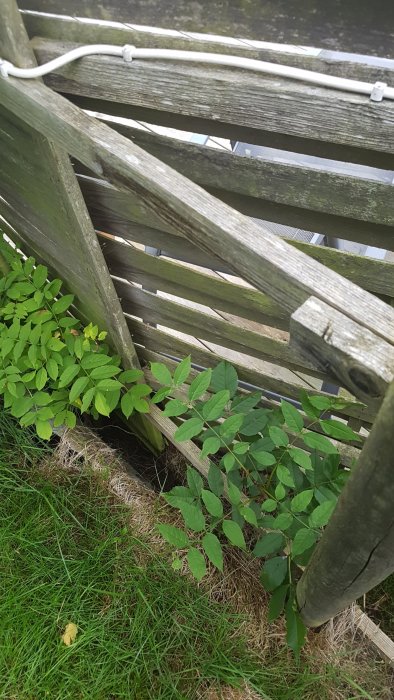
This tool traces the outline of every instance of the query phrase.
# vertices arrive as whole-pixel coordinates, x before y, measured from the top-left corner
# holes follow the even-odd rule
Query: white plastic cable
[[[91,55],[110,55],[122,57],[124,61],[130,62],[134,59],[151,59],[201,63],[238,68],[302,81],[317,85],[355,93],[368,95],[372,101],[380,101],[384,98],[394,100],[394,89],[381,82],[371,83],[334,76],[289,66],[236,56],[211,53],[167,49],[139,48],[129,45],[121,46],[100,44],[82,46],[72,50],[44,64],[34,68],[22,69],[5,60],[0,59],[0,74],[4,77],[11,76],[26,79],[41,77],[81,57]]]

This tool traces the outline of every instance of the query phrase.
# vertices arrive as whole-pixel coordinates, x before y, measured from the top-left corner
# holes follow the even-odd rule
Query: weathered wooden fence
[[[394,102],[373,103],[367,97],[217,66],[134,60],[130,65],[113,56],[87,57],[36,81],[0,78],[0,180],[0,225],[65,279],[78,298],[81,311],[109,329],[111,339],[127,366],[159,358],[169,363],[189,353],[196,366],[210,366],[231,353],[242,381],[264,388],[267,402],[276,393],[296,400],[303,385],[322,395],[321,381],[333,382],[350,392],[350,403],[337,413],[358,430],[375,424],[344,496],[300,585],[300,605],[307,624],[319,624],[394,570],[394,521],[389,509],[394,495],[383,487],[394,446],[394,432],[386,426],[392,422],[392,390],[382,402],[394,377],[394,267],[389,262],[279,238],[254,218],[290,225],[393,251]],[[92,43],[130,44],[237,54],[364,80],[394,82],[394,62],[317,51],[306,53],[172,31],[165,33],[132,26],[43,15],[49,11],[168,26],[178,29],[201,29],[252,37],[271,39],[299,40],[327,47],[376,52],[383,56],[390,51],[386,20],[376,30],[374,43],[355,28],[352,2],[339,15],[332,13],[323,36],[326,9],[312,22],[308,9],[299,25],[275,14],[279,3],[256,3],[246,17],[239,3],[225,3],[222,18],[199,2],[197,20],[186,16],[185,3],[138,3],[109,0],[98,5],[50,0],[21,0],[20,7],[38,12],[20,14],[13,0],[4,0],[1,8],[0,56],[23,67],[44,62],[77,45]],[[145,131],[109,118],[121,117],[288,150],[288,156],[245,157]],[[291,155],[296,152],[338,160],[341,164],[300,165]],[[360,505],[364,527],[348,527],[355,497]],[[174,427],[155,410],[152,417],[170,439]],[[342,462],[349,465],[359,450],[341,446]],[[166,252],[157,258],[141,250],[141,244]],[[259,34],[271,12],[270,35]],[[336,558],[332,543],[340,540],[341,557]],[[96,119],[80,108],[100,113]],[[341,41],[333,29],[341,26]],[[319,585],[328,569],[331,576]],[[196,467],[206,468],[196,456]]]

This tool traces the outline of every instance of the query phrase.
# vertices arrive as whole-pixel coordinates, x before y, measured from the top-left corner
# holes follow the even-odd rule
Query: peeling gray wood
[[[290,347],[307,357],[323,370],[332,374],[356,396],[377,410],[389,385],[394,380],[394,347],[375,335],[351,321],[342,314],[320,300],[310,297],[292,316],[290,322]]]
[[[136,282],[146,288],[157,289],[204,305],[215,309],[219,309],[265,325],[273,325],[277,328],[286,329],[289,325],[289,318],[278,306],[262,293],[244,286],[230,282],[212,275],[202,273],[178,263],[150,255],[119,241],[111,242],[105,237],[100,237],[102,248],[107,265],[112,275]]]
[[[127,321],[137,347],[140,358],[150,359],[145,350],[164,354],[173,357],[182,358],[190,354],[193,363],[202,367],[213,367],[224,358],[219,352],[212,352],[203,348],[199,345],[182,340],[174,335],[150,326],[136,319],[128,317]],[[283,380],[265,371],[257,371],[239,361],[232,363],[237,371],[240,380],[266,391],[298,400],[303,385]],[[356,401],[352,403],[350,399],[350,404],[346,408],[334,412],[338,415],[358,418],[366,423],[372,423],[375,413],[368,407]],[[330,396],[328,393],[312,389],[307,392],[311,395],[319,395]]]
[[[219,5],[203,0],[195,0],[192,4],[187,0],[150,0],[146,3],[133,0],[104,0],[94,3],[90,0],[21,0],[21,8],[69,15],[175,29],[261,40],[299,44],[384,56],[393,56],[394,27],[394,11],[392,6],[386,3],[371,4],[368,0],[332,0],[328,3],[316,0],[306,3],[302,0],[266,0],[263,4],[257,0],[223,0]]]
[[[321,265],[266,230],[220,202],[158,160],[106,126],[96,121],[59,96],[43,86],[12,79],[0,81],[0,93],[5,106],[16,114],[28,114],[29,123],[50,137],[55,139],[96,174],[107,179],[121,189],[135,193],[164,224],[176,226],[181,234],[204,250],[212,252],[228,264],[230,268],[258,289],[267,293],[288,311],[292,312],[312,295],[322,299],[329,299],[331,306],[388,341],[394,343],[394,310],[382,302]],[[257,253],[255,244],[257,236],[263,245]]]
[[[336,508],[310,561],[297,587],[297,597],[302,618],[307,626],[318,626],[334,616],[394,572],[394,519],[393,515],[394,483],[392,476],[394,444],[393,418],[394,412],[394,384],[391,384],[373,425],[368,439],[362,450],[357,466],[353,471],[340,497]]]
[[[94,43],[131,44],[138,47],[149,48],[165,48],[178,50],[201,51],[234,55],[297,67],[318,72],[370,82],[383,81],[390,84],[394,76],[394,61],[376,57],[372,59],[361,55],[348,54],[327,50],[311,52],[299,50],[292,51],[292,47],[284,44],[277,44],[274,48],[270,37],[265,45],[261,40],[258,47],[246,42],[228,41],[227,37],[222,38],[218,36],[213,38],[208,35],[192,35],[173,31],[166,33],[152,30],[146,31],[143,27],[135,28],[128,24],[108,25],[93,21],[86,23],[67,16],[56,17],[37,13],[25,12],[23,17],[26,28],[30,37],[39,36],[54,40],[69,41],[85,44]]]
[[[1,173],[1,194],[8,203],[12,221],[23,240],[65,280],[69,289],[78,297],[82,310],[86,316],[108,330],[110,340],[126,366],[138,366],[138,360],[109,274],[67,153],[63,148],[48,141],[30,127],[28,117],[26,123],[2,107],[0,111]],[[12,0],[4,0],[1,9],[2,23],[0,27],[1,55],[19,65],[35,65],[34,56],[30,50],[26,33],[16,3]]]
[[[345,149],[349,147],[370,151],[372,155],[381,152],[390,155],[394,163],[394,105],[391,101],[373,102],[368,97],[305,84],[298,81],[281,79],[246,71],[203,65],[166,61],[133,60],[129,65],[120,58],[104,56],[84,58],[46,77],[45,83],[60,92],[111,101],[187,116],[201,117],[212,121],[234,124],[290,138],[295,142],[299,139],[317,142],[328,142]],[[42,63],[73,47],[73,43],[57,42],[36,38],[31,42],[38,61]]]

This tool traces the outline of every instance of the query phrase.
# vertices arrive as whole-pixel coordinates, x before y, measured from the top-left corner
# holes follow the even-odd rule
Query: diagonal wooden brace
[[[311,296],[292,314],[290,322],[290,345],[305,358],[309,358],[315,366],[338,378],[338,382],[344,386],[352,393],[375,410],[379,408],[389,385],[394,378],[394,346],[344,314],[318,298]]]

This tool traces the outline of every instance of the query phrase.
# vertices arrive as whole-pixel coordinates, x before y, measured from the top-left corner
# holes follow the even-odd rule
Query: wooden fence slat
[[[67,153],[61,147],[46,140],[26,123],[0,107],[1,168],[2,172],[0,191],[8,206],[2,203],[2,209],[7,209],[6,217],[27,244],[65,280],[70,290],[75,293],[86,316],[108,330],[110,340],[126,366],[138,366],[138,359],[90,219]],[[4,0],[1,9],[0,39],[2,56],[20,65],[35,66],[34,56],[29,48],[28,39],[16,3],[12,0]]]
[[[333,381],[333,377],[324,372],[315,370],[312,364],[305,360],[295,352],[289,352],[288,343],[284,340],[279,340],[263,333],[253,332],[242,326],[242,322],[239,318],[239,326],[190,307],[162,297],[118,279],[114,279],[115,287],[119,295],[122,307],[125,313],[142,318],[147,322],[169,327],[200,339],[213,342],[238,352],[269,361],[289,369],[303,371],[317,377]]]
[[[229,267],[214,255],[204,252],[179,235],[179,231],[170,225],[164,226],[162,232],[154,226],[163,226],[153,214],[144,207],[132,193],[128,194],[117,190],[108,183],[87,176],[78,176],[79,183],[96,229],[104,231],[131,241],[154,247],[166,252],[172,257],[204,267],[230,273]],[[394,268],[392,263],[306,243],[290,239],[288,243],[363,288],[376,294],[394,297]]]
[[[337,167],[323,162],[319,164],[301,165],[289,152],[286,156],[275,151],[254,157],[246,157],[234,153],[187,142],[124,125],[112,122],[110,126],[179,172],[210,191],[214,188],[216,196],[223,191],[231,192],[229,199],[233,198],[233,193],[245,196],[244,213],[248,213],[248,198],[267,200],[304,209],[327,215],[316,219],[316,226],[303,229],[317,231],[325,230],[330,236],[334,231],[327,231],[327,220],[336,215],[343,218],[342,224],[337,224],[336,235],[340,233],[358,241],[357,231],[360,227],[360,221],[394,226],[393,174],[376,171],[365,175],[360,167],[356,173],[354,167],[346,172],[346,166]],[[369,224],[364,235],[370,245],[374,245],[374,228]],[[394,228],[386,230],[385,243],[394,247]],[[250,214],[257,217],[258,203]],[[265,202],[261,205],[260,218],[263,218]]]
[[[361,147],[337,145],[328,141],[318,141],[305,138],[295,138],[286,134],[267,130],[263,128],[264,124],[260,119],[259,129],[240,124],[239,120],[229,123],[199,116],[189,116],[179,112],[160,111],[156,109],[102,99],[88,97],[64,92],[63,94],[72,102],[83,109],[107,115],[144,122],[154,125],[213,136],[253,144],[315,156],[332,160],[337,160],[389,170],[393,170],[393,154],[366,150]]]
[[[70,41],[83,44],[97,43],[115,44],[119,45],[128,44],[144,48],[160,48],[228,54],[292,66],[327,74],[370,82],[383,81],[390,84],[394,77],[394,60],[376,57],[372,58],[354,54],[345,54],[331,50],[309,51],[281,43],[274,45],[271,38],[265,43],[259,40],[258,45],[224,37],[199,34],[189,34],[172,30],[167,32],[124,24],[107,24],[92,20],[87,24],[71,17],[46,15],[38,13],[25,12],[23,17],[26,28],[30,37],[38,36],[53,40]]]
[[[157,289],[204,305],[215,309],[219,309],[257,322],[266,325],[272,325],[277,328],[286,329],[289,325],[289,318],[278,306],[262,293],[245,286],[229,282],[221,278],[200,272],[175,262],[147,254],[129,245],[118,241],[114,242],[108,241],[107,237],[101,236],[100,240],[106,262],[112,275],[136,282],[146,288]]]
[[[298,139],[310,141],[318,149],[318,142],[325,141],[344,149],[345,160],[347,147],[370,151],[372,160],[379,153],[388,153],[394,163],[394,106],[391,101],[373,102],[368,97],[305,84],[301,82],[275,78],[253,72],[202,65],[167,61],[133,60],[130,65],[115,57],[93,56],[82,59],[45,77],[46,84],[59,91],[109,101],[119,102],[155,110],[203,118],[265,131],[291,139],[295,145]],[[75,44],[35,38],[31,43],[39,62],[45,62],[72,48]]]
[[[360,449],[360,442],[357,446],[346,444],[331,438],[331,442],[337,447],[341,455],[341,462],[344,466],[353,467],[359,457]],[[172,359],[157,352],[144,348],[138,347],[138,351],[142,364],[153,362],[163,362],[170,370],[173,373],[179,363]],[[183,400],[187,397],[188,386],[201,370],[192,369],[189,376],[179,391],[174,392],[174,396]],[[279,404],[279,398],[270,398],[263,394],[260,402],[257,406],[271,408],[277,408]],[[305,427],[319,433],[324,434],[324,431],[317,426],[315,421],[302,413]],[[158,389],[160,388],[160,384],[154,376],[148,366],[144,366],[144,373],[149,384]],[[341,413],[334,410],[332,415],[338,415],[347,421],[348,425],[357,419],[345,416]],[[239,387],[239,391],[241,395],[247,395],[249,390]],[[299,440],[299,446],[307,451],[311,451]],[[209,398],[210,393],[208,389],[204,397]],[[364,426],[369,430],[369,425],[364,422]],[[361,445],[366,441],[363,436]],[[292,434],[292,438],[297,436]],[[321,391],[321,395],[325,394]]]
[[[145,357],[145,350],[161,353],[165,356],[182,358],[190,354],[194,364],[204,367],[213,367],[224,358],[219,352],[212,352],[195,343],[187,342],[172,334],[145,324],[139,320],[128,317],[127,322],[133,336],[140,357]],[[279,378],[265,371],[257,370],[240,362],[235,362],[234,365],[241,381],[259,387],[263,390],[294,399],[299,400],[300,391],[304,388],[301,384],[293,383]],[[350,404],[335,413],[341,416],[358,418],[367,424],[372,422],[376,414],[368,407],[356,401],[352,403],[350,399]],[[312,395],[319,395],[330,396],[329,394],[311,388],[308,393]],[[137,347],[141,345],[145,348]]]
[[[382,302],[290,246],[285,242],[220,202],[158,160],[106,126],[96,121],[56,94],[39,84],[9,79],[0,81],[0,93],[6,107],[19,114],[28,114],[29,123],[48,136],[55,139],[89,168],[122,189],[136,193],[141,199],[163,222],[177,226],[183,235],[203,249],[212,251],[253,286],[266,292],[289,312],[293,312],[311,295],[324,300],[329,299],[330,305],[380,337],[394,343],[394,310]],[[262,249],[256,252],[255,245],[256,236],[261,237]]]
[[[349,0],[345,3],[340,0],[332,0],[328,3],[317,0],[306,3],[301,0],[267,0],[263,3],[256,1],[246,3],[242,0],[223,0],[219,6],[205,0],[195,0],[191,8],[189,0],[152,0],[148,3],[137,3],[133,0],[102,0],[98,5],[89,0],[22,0],[21,7],[25,9],[121,22],[130,22],[143,25],[224,35],[253,39],[299,44],[391,57],[393,53],[393,38],[394,14],[393,7],[387,3],[371,5],[367,0]]]
[[[357,468],[353,470],[321,539],[297,587],[297,597],[301,615],[307,626],[318,626],[334,616],[394,572],[394,522],[393,518],[394,484],[392,468],[394,445],[393,417],[394,413],[394,382],[389,388],[358,461]]]

